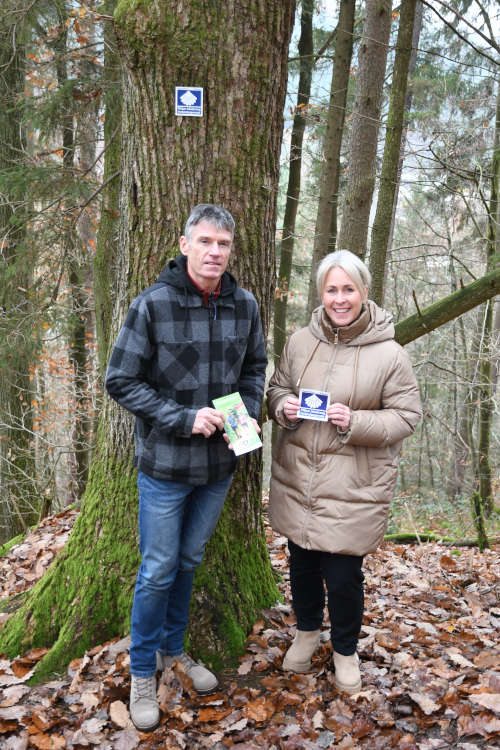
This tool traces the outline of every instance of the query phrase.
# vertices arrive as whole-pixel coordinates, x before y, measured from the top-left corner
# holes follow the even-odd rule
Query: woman
[[[419,393],[408,355],[394,340],[392,316],[367,298],[371,275],[363,262],[351,252],[342,250],[326,255],[317,271],[317,286],[322,305],[314,310],[309,326],[294,333],[287,342],[267,392],[269,414],[282,428],[273,453],[270,499],[271,526],[289,539],[291,590],[298,631],[283,661],[283,668],[300,673],[311,669],[311,657],[319,644],[325,599],[324,583],[327,588],[336,688],[355,694],[362,686],[356,649],[364,607],[362,562],[365,555],[375,550],[382,539],[396,479],[399,455],[403,439],[412,433],[422,414]],[[299,389],[330,393],[325,422],[299,418]]]

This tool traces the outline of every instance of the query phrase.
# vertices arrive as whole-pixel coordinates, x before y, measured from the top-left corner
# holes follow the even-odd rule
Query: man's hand
[[[222,412],[209,407],[203,407],[197,412],[192,429],[192,434],[201,434],[208,438],[218,429],[222,431],[224,427],[224,416]]]

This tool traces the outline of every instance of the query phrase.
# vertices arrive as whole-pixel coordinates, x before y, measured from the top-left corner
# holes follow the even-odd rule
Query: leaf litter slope
[[[264,611],[252,631],[238,669],[224,671],[217,694],[201,698],[194,693],[188,677],[179,669],[166,671],[158,688],[164,719],[155,733],[141,734],[131,725],[128,709],[128,637],[99,645],[71,663],[64,677],[32,688],[26,684],[45,649],[36,649],[13,660],[0,656],[0,746],[2,750],[102,748],[112,750],[209,748],[270,749],[291,750],[311,748],[438,750],[442,748],[465,750],[497,748],[500,735],[500,665],[499,548],[481,553],[474,549],[449,549],[435,543],[412,546],[385,544],[365,561],[366,608],[359,647],[363,678],[363,690],[353,698],[337,692],[333,683],[328,625],[325,619],[323,642],[313,661],[313,672],[301,676],[282,672],[279,665],[294,635],[295,619],[290,604],[286,540],[265,527],[273,567],[280,574],[283,603]],[[77,512],[70,509],[45,520],[0,560],[0,602],[34,585],[66,542]],[[9,616],[1,613],[0,624]]]

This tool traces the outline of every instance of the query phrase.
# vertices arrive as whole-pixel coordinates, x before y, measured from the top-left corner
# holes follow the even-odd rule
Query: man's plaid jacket
[[[195,416],[200,407],[212,406],[212,399],[239,391],[250,415],[258,419],[263,393],[267,359],[264,339],[256,300],[251,293],[239,287],[230,272],[223,273],[220,295],[204,304],[201,293],[191,281],[186,270],[186,257],[180,256],[171,261],[153,286],[145,290],[132,302],[108,364],[105,385],[110,396],[135,415],[135,463],[139,470],[155,478],[201,485],[221,480],[234,470],[237,461],[218,430],[210,438],[191,434]]]

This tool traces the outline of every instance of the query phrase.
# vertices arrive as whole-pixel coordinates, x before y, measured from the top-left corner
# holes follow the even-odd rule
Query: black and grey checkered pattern
[[[207,307],[186,274],[184,257],[180,256],[169,264],[155,285],[142,292],[132,303],[118,337],[107,369],[105,385],[112,398],[135,415],[135,462],[138,468],[152,477],[200,485],[221,480],[234,470],[236,460],[218,431],[210,438],[191,434],[196,413],[201,407],[212,406],[212,399],[239,391],[251,416],[257,418],[260,412],[267,360],[264,339],[256,300],[252,294],[238,286],[232,276],[226,272],[222,279],[221,293],[214,305]]]

